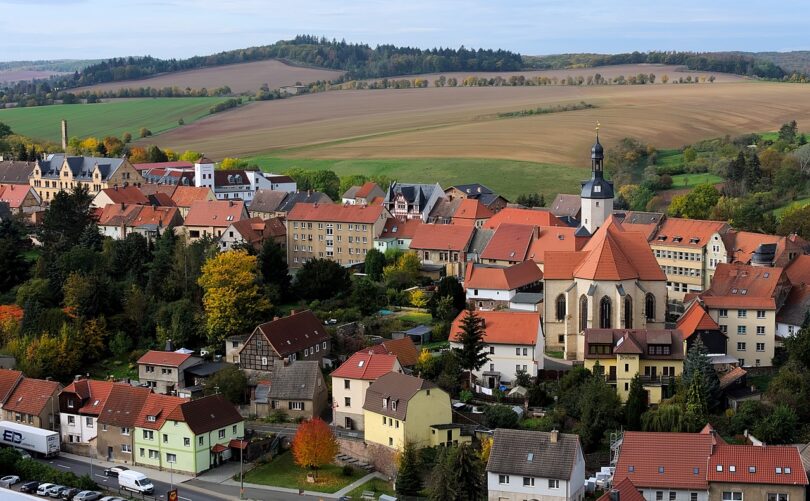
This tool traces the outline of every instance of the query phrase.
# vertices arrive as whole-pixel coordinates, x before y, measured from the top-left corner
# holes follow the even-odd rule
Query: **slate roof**
[[[684,339],[689,339],[696,331],[720,331],[719,325],[708,313],[698,301],[694,301],[688,307],[685,313],[680,317],[676,323],[676,328],[682,332]]]
[[[567,194],[558,194],[550,206],[551,213],[560,218],[565,217],[578,218],[581,210],[581,199],[579,195]]]
[[[244,202],[239,200],[206,200],[192,203],[183,224],[188,227],[217,227],[226,228],[235,221],[240,221],[245,215]]]
[[[484,321],[484,342],[488,344],[531,345],[536,345],[540,328],[541,316],[536,312],[524,312],[504,310],[486,311],[476,311],[476,315]],[[466,310],[458,314],[452,323],[449,340],[454,342],[458,342],[462,327],[462,322],[467,314]]]
[[[124,384],[117,384],[112,387],[105,404],[98,418],[98,423],[122,427],[126,427],[131,428],[135,426],[138,416],[151,392],[150,388],[140,387],[136,387]]]
[[[174,185],[162,184],[145,183],[140,186],[141,192],[148,197],[155,195],[159,193],[168,197],[172,201],[172,205],[177,205],[172,197],[178,186]],[[161,205],[165,205],[162,202]]]
[[[74,179],[88,181],[92,179],[92,175],[96,166],[98,167],[103,180],[107,179],[118,170],[125,161],[125,158],[115,158],[72,156],[66,156],[63,154],[51,154],[46,158],[37,162],[41,170],[42,176],[44,178],[58,179],[60,171],[65,161],[72,172]]]
[[[319,319],[309,309],[256,326],[251,337],[258,334],[263,335],[281,357],[304,350],[330,338]]]
[[[629,477],[638,488],[665,488],[699,490],[708,490],[707,463],[713,446],[716,442],[714,435],[707,433],[665,433],[625,431],[613,480],[615,485]]]
[[[4,403],[9,397],[18,384],[24,376],[21,371],[9,369],[0,369],[0,403]]]
[[[195,435],[199,435],[241,422],[243,418],[235,406],[220,394],[203,397],[195,400],[185,401],[174,407],[168,414],[165,419],[185,422]]]
[[[484,223],[484,228],[495,229],[500,225],[504,223],[521,224],[535,226],[567,226],[564,222],[559,219],[551,212],[545,209],[530,209],[507,207],[500,211]]]
[[[315,361],[296,361],[287,366],[283,366],[275,370],[269,389],[268,398],[272,400],[313,400],[317,392],[325,383],[321,372],[319,363]]]
[[[373,224],[384,214],[384,209],[382,206],[370,205],[366,206],[362,205],[340,205],[330,203],[326,204],[299,203],[287,214],[287,219],[291,221],[318,221],[348,223],[358,223]]]
[[[466,226],[439,224],[423,224],[418,226],[416,230],[410,245],[410,249],[437,250],[443,250],[461,252],[466,251],[475,231],[475,227]]]
[[[390,372],[381,376],[367,388],[363,409],[400,420],[406,420],[409,400],[421,390],[437,388],[434,383],[414,376],[407,375],[397,372]],[[383,399],[387,399],[387,406],[383,407]]]
[[[45,409],[51,396],[56,394],[61,386],[58,382],[24,377],[17,385],[3,405],[3,410],[8,411],[36,415],[41,414]]]
[[[756,267],[737,263],[733,264],[721,263],[717,265],[710,287],[699,296],[708,308],[742,308],[775,309],[779,306],[780,290],[788,284],[782,268],[774,267]]]
[[[214,362],[216,361],[203,361],[184,370],[185,374],[197,377],[209,377],[231,365],[229,363],[222,361]]]
[[[444,224],[451,221],[455,213],[462,203],[463,199],[457,198],[452,200],[444,198],[438,201],[431,210],[428,217],[428,221]]]
[[[478,228],[474,233],[467,250],[468,253],[473,253],[480,254],[486,247],[491,239],[494,235],[495,230],[482,228]]]
[[[29,185],[29,178],[33,171],[35,165],[33,162],[11,161],[2,161],[0,164],[0,184]]]
[[[582,454],[578,436],[574,434],[557,433],[557,443],[552,442],[552,432],[546,432],[504,429],[496,429],[488,462],[486,468],[486,472],[509,474],[517,476],[528,476],[540,478],[566,480],[570,479],[577,460]]]
[[[252,212],[256,212],[271,213],[275,212],[284,200],[289,195],[287,192],[267,189],[260,189],[255,192],[253,199],[250,203],[248,210]]]
[[[385,353],[395,355],[399,361],[401,366],[406,367],[411,367],[417,364],[419,353],[413,340],[407,336],[403,338],[394,340],[386,340],[379,344],[370,347],[366,349],[375,353],[383,354]]]
[[[678,330],[674,329],[586,329],[584,333],[585,337],[585,359],[614,359],[616,354],[638,354],[642,360],[684,360],[683,334]],[[610,344],[613,348],[611,354],[591,354],[589,348],[593,344]],[[652,355],[647,352],[650,344],[670,346],[670,355]]]
[[[397,361],[397,356],[392,354],[381,354],[366,350],[361,350],[352,355],[331,374],[332,378],[337,377],[350,379],[375,380],[385,373],[394,371]]]
[[[434,190],[440,189],[437,184],[413,184],[401,183],[394,181],[389,187],[384,200],[384,204],[393,204],[397,196],[402,195],[408,203],[417,205],[421,210],[424,204],[432,197]]]
[[[772,445],[764,446],[718,444],[709,458],[708,475],[708,482],[722,482],[752,484],[787,485],[808,485],[808,479],[798,450],[793,446],[776,446]],[[732,464],[735,471],[731,471]]]
[[[464,288],[469,289],[512,290],[529,285],[542,280],[543,273],[533,261],[525,261],[508,267],[473,263],[469,264],[465,271]]]
[[[320,206],[324,206],[328,205],[333,206],[335,205],[329,196],[320,192],[314,192],[300,191],[302,192],[288,193],[287,195],[276,209],[276,211],[290,213],[298,204],[317,204]]]
[[[190,354],[186,354],[174,352],[153,350],[149,350],[137,362],[140,366],[145,364],[172,367],[179,367],[193,356]]]

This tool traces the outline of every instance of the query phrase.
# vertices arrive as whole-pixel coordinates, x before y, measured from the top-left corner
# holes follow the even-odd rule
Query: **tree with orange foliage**
[[[303,468],[307,468],[315,472],[319,467],[332,462],[339,449],[338,444],[329,426],[318,417],[302,422],[295,435],[292,444],[292,451],[296,464]]]
[[[136,146],[131,148],[130,147],[129,158],[129,163],[144,163],[147,158],[147,151],[142,147]]]

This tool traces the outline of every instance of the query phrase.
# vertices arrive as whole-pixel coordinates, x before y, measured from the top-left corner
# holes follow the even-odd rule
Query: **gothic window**
[[[557,297],[556,304],[556,320],[561,321],[565,319],[566,311],[566,300],[565,295],[561,294]]]
[[[580,319],[579,326],[581,332],[588,328],[588,300],[586,296],[582,295],[580,299],[579,312]]]
[[[607,329],[612,328],[612,306],[610,298],[604,295],[600,302],[600,315],[599,322],[600,328]]]
[[[655,317],[655,296],[651,293],[647,293],[645,297],[645,314],[647,321],[654,321]]]
[[[632,301],[631,297],[627,294],[624,301],[624,327],[627,329],[633,329],[633,318]]]

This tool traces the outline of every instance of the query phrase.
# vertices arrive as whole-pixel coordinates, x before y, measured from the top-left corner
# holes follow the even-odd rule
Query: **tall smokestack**
[[[62,147],[64,153],[65,151],[66,154],[67,148],[68,140],[67,121],[63,119],[61,122],[61,127]]]

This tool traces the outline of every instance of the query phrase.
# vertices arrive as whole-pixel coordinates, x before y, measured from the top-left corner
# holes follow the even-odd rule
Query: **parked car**
[[[113,496],[104,496],[98,501],[125,501],[124,499],[119,497]]]
[[[20,492],[25,493],[35,493],[37,490],[39,486],[39,482],[35,481],[30,481],[23,483],[20,488]]]
[[[54,498],[59,498],[64,490],[66,490],[68,487],[60,485],[56,484],[58,485],[54,485],[48,489],[47,493],[49,497]]]
[[[154,494],[154,486],[149,478],[142,473],[131,470],[121,472],[118,478],[119,486],[123,489],[142,494]]]
[[[101,497],[101,493],[96,491],[80,491],[75,497],[74,495],[73,501],[98,501]]]
[[[3,482],[8,484],[9,485],[14,485],[20,481],[20,477],[15,475],[10,475],[0,478],[0,482]]]
[[[61,492],[60,498],[66,500],[72,500],[75,496],[77,494],[82,491],[80,490],[82,489],[74,488],[68,488]]]
[[[36,493],[38,496],[42,496],[47,497],[48,495],[48,490],[52,487],[56,485],[57,484],[49,483],[41,483],[43,484],[39,484],[38,489],[37,487]]]
[[[128,470],[128,468],[124,466],[122,466],[116,465],[109,468],[105,469],[104,473],[106,476],[117,477],[118,477],[121,472]]]
[[[27,451],[19,448],[14,448],[14,450],[18,452],[20,455],[21,459],[30,459],[32,458],[31,454]]]

